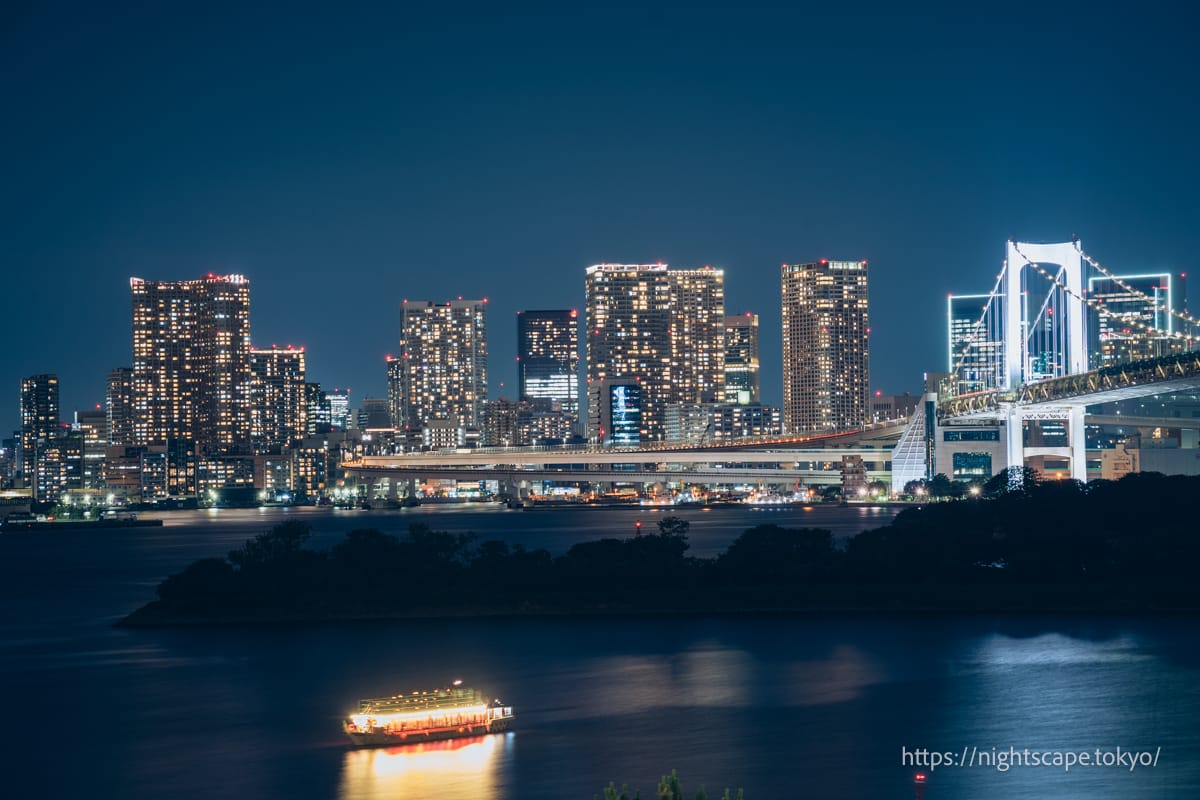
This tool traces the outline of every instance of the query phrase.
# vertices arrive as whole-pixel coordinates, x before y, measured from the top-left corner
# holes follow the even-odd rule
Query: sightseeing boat
[[[356,746],[391,746],[489,734],[507,730],[513,717],[512,708],[499,700],[487,701],[479,690],[463,686],[461,681],[456,681],[450,686],[433,690],[359,700],[358,711],[344,720],[344,730]]]

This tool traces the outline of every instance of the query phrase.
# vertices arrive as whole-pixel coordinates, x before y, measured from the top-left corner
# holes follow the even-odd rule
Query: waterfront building
[[[48,440],[57,436],[60,415],[59,382],[57,374],[45,373],[22,378],[20,389],[21,422],[20,433],[20,450],[18,456],[18,469],[24,473],[27,485],[32,486],[36,484],[38,441]]]
[[[93,411],[76,412],[73,428],[79,432],[82,438],[82,462],[78,489],[85,490],[100,490],[104,488],[104,463],[108,442],[108,416],[106,410],[98,408]]]
[[[760,403],[759,319],[757,314],[746,313],[739,315],[726,315],[724,322],[725,352],[725,401],[744,405]]]
[[[983,318],[984,311],[993,296],[988,294],[972,294],[960,295],[950,294],[947,299],[947,370],[953,378],[953,390],[959,395],[997,388],[1003,361],[1003,338],[999,329],[1001,317],[999,313],[990,314],[988,320]]]
[[[57,429],[48,437],[39,437],[34,444],[33,472],[31,485],[33,499],[44,502],[56,502],[70,489],[79,486],[83,460],[83,438],[81,434],[72,432],[68,429]]]
[[[547,401],[574,418],[578,417],[579,404],[578,363],[579,357],[578,334],[579,319],[577,310],[533,310],[517,312],[518,399],[522,401]]]
[[[723,398],[725,386],[724,311],[724,271],[710,267],[672,270],[663,264],[596,264],[586,269],[587,378],[589,385],[588,436],[594,440],[607,425],[601,418],[603,403],[609,402],[606,393],[594,391],[594,385],[607,381],[634,382],[638,385],[640,425],[639,439],[647,442],[665,438],[665,409],[669,404],[713,402]]]
[[[585,274],[586,300],[586,363],[588,387],[588,437],[601,442],[611,435],[610,421],[603,419],[605,409],[611,400],[608,391],[600,388],[605,382],[616,381],[621,385],[636,386],[639,397],[639,411],[642,427],[637,438],[650,440],[663,438],[663,410],[668,391],[670,359],[670,288],[665,264],[599,264],[588,267]]]
[[[256,453],[278,452],[301,440],[307,434],[307,414],[306,365],[304,348],[280,347],[274,345],[270,348],[250,349],[250,360],[252,379],[251,402],[251,439]]]
[[[483,407],[487,400],[487,387],[486,300],[458,300],[439,304],[428,301],[412,302],[405,300],[401,306],[401,330],[399,362],[397,366],[397,427],[409,430],[421,430],[431,421],[453,422],[454,426],[477,429],[482,422]]]
[[[134,444],[148,445],[164,444],[171,438],[193,439],[206,452],[231,452],[249,444],[251,407],[249,281],[242,275],[209,276],[195,280],[177,281],[152,281],[130,278],[133,313],[133,378]]]
[[[724,271],[709,266],[693,269],[669,269],[667,273],[669,289],[669,338],[671,355],[667,378],[667,395],[663,403],[705,403],[722,402],[725,398],[725,359],[726,351],[725,328]]]
[[[825,433],[859,428],[869,420],[868,282],[866,261],[834,261],[823,259],[817,262],[781,265],[783,384],[784,396],[783,419],[785,433],[795,435]]]
[[[128,445],[134,442],[133,373],[132,367],[118,367],[108,373],[106,387],[105,405],[107,442],[112,445]]]
[[[256,468],[259,462],[254,455],[218,455],[201,457],[197,465],[197,488],[200,502],[210,505],[225,503],[236,505],[245,505],[256,504],[258,499],[255,488]]]

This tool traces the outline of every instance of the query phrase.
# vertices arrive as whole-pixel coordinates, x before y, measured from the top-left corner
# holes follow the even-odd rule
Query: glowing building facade
[[[293,445],[305,437],[307,430],[306,366],[304,348],[282,347],[273,346],[268,349],[250,349],[250,360],[252,377],[251,406],[251,438],[256,452],[278,452]]]
[[[130,278],[133,318],[133,385],[134,445],[160,445],[176,438],[190,439],[207,452],[231,452],[249,445],[252,387],[250,357],[249,281],[242,275],[210,276],[193,281],[152,281]]]
[[[133,370],[128,367],[119,367],[109,372],[107,377],[105,403],[106,425],[106,436],[109,445],[131,445],[134,439],[133,380]]]
[[[605,393],[592,390],[604,382],[636,383],[640,441],[661,441],[665,435],[665,408],[672,403],[712,402],[723,398],[725,386],[724,313],[724,270],[710,268],[670,270],[665,264],[597,264],[586,269],[587,380],[589,398],[587,436],[596,441],[612,436],[605,428],[603,407],[611,404]]]
[[[452,421],[463,427],[477,428],[481,425],[484,405],[487,400],[488,355],[486,341],[486,300],[461,300],[442,303],[406,301],[401,305],[401,330],[399,362],[396,368],[395,426],[405,430],[419,430],[431,421]]]
[[[60,404],[59,381],[56,374],[37,374],[22,379],[20,391],[21,422],[19,448],[19,466],[27,478],[27,485],[37,486],[35,476],[38,470],[38,453],[46,447],[45,442],[57,436],[59,428]]]
[[[722,402],[725,394],[725,311],[723,270],[707,266],[696,269],[671,269],[667,271],[668,285],[670,358],[667,403]]]
[[[1003,337],[999,330],[1000,314],[983,314],[993,296],[986,294],[951,295],[947,299],[948,360],[947,370],[954,384],[954,391],[959,395],[998,388],[1003,362]]]
[[[545,401],[577,420],[579,407],[578,363],[579,359],[578,334],[578,311],[573,310],[534,310],[517,312],[517,338],[519,399],[523,401]]]
[[[757,314],[746,313],[739,315],[729,315],[724,318],[725,356],[725,402],[743,405],[760,403],[759,319]]]
[[[781,265],[783,385],[784,397],[783,420],[785,433],[798,435],[856,429],[869,421],[868,279],[866,261],[823,261]]]

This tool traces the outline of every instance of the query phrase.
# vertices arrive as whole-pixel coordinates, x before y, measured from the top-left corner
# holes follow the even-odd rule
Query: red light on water
[[[914,776],[914,783],[925,783],[927,780],[927,775],[924,773],[916,773]]]

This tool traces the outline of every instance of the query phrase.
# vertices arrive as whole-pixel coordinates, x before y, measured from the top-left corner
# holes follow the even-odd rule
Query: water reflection
[[[344,757],[341,783],[338,796],[343,800],[373,800],[377,798],[423,798],[487,800],[498,797],[501,782],[496,779],[501,761],[512,753],[514,733],[501,734],[386,748],[351,750]]]

